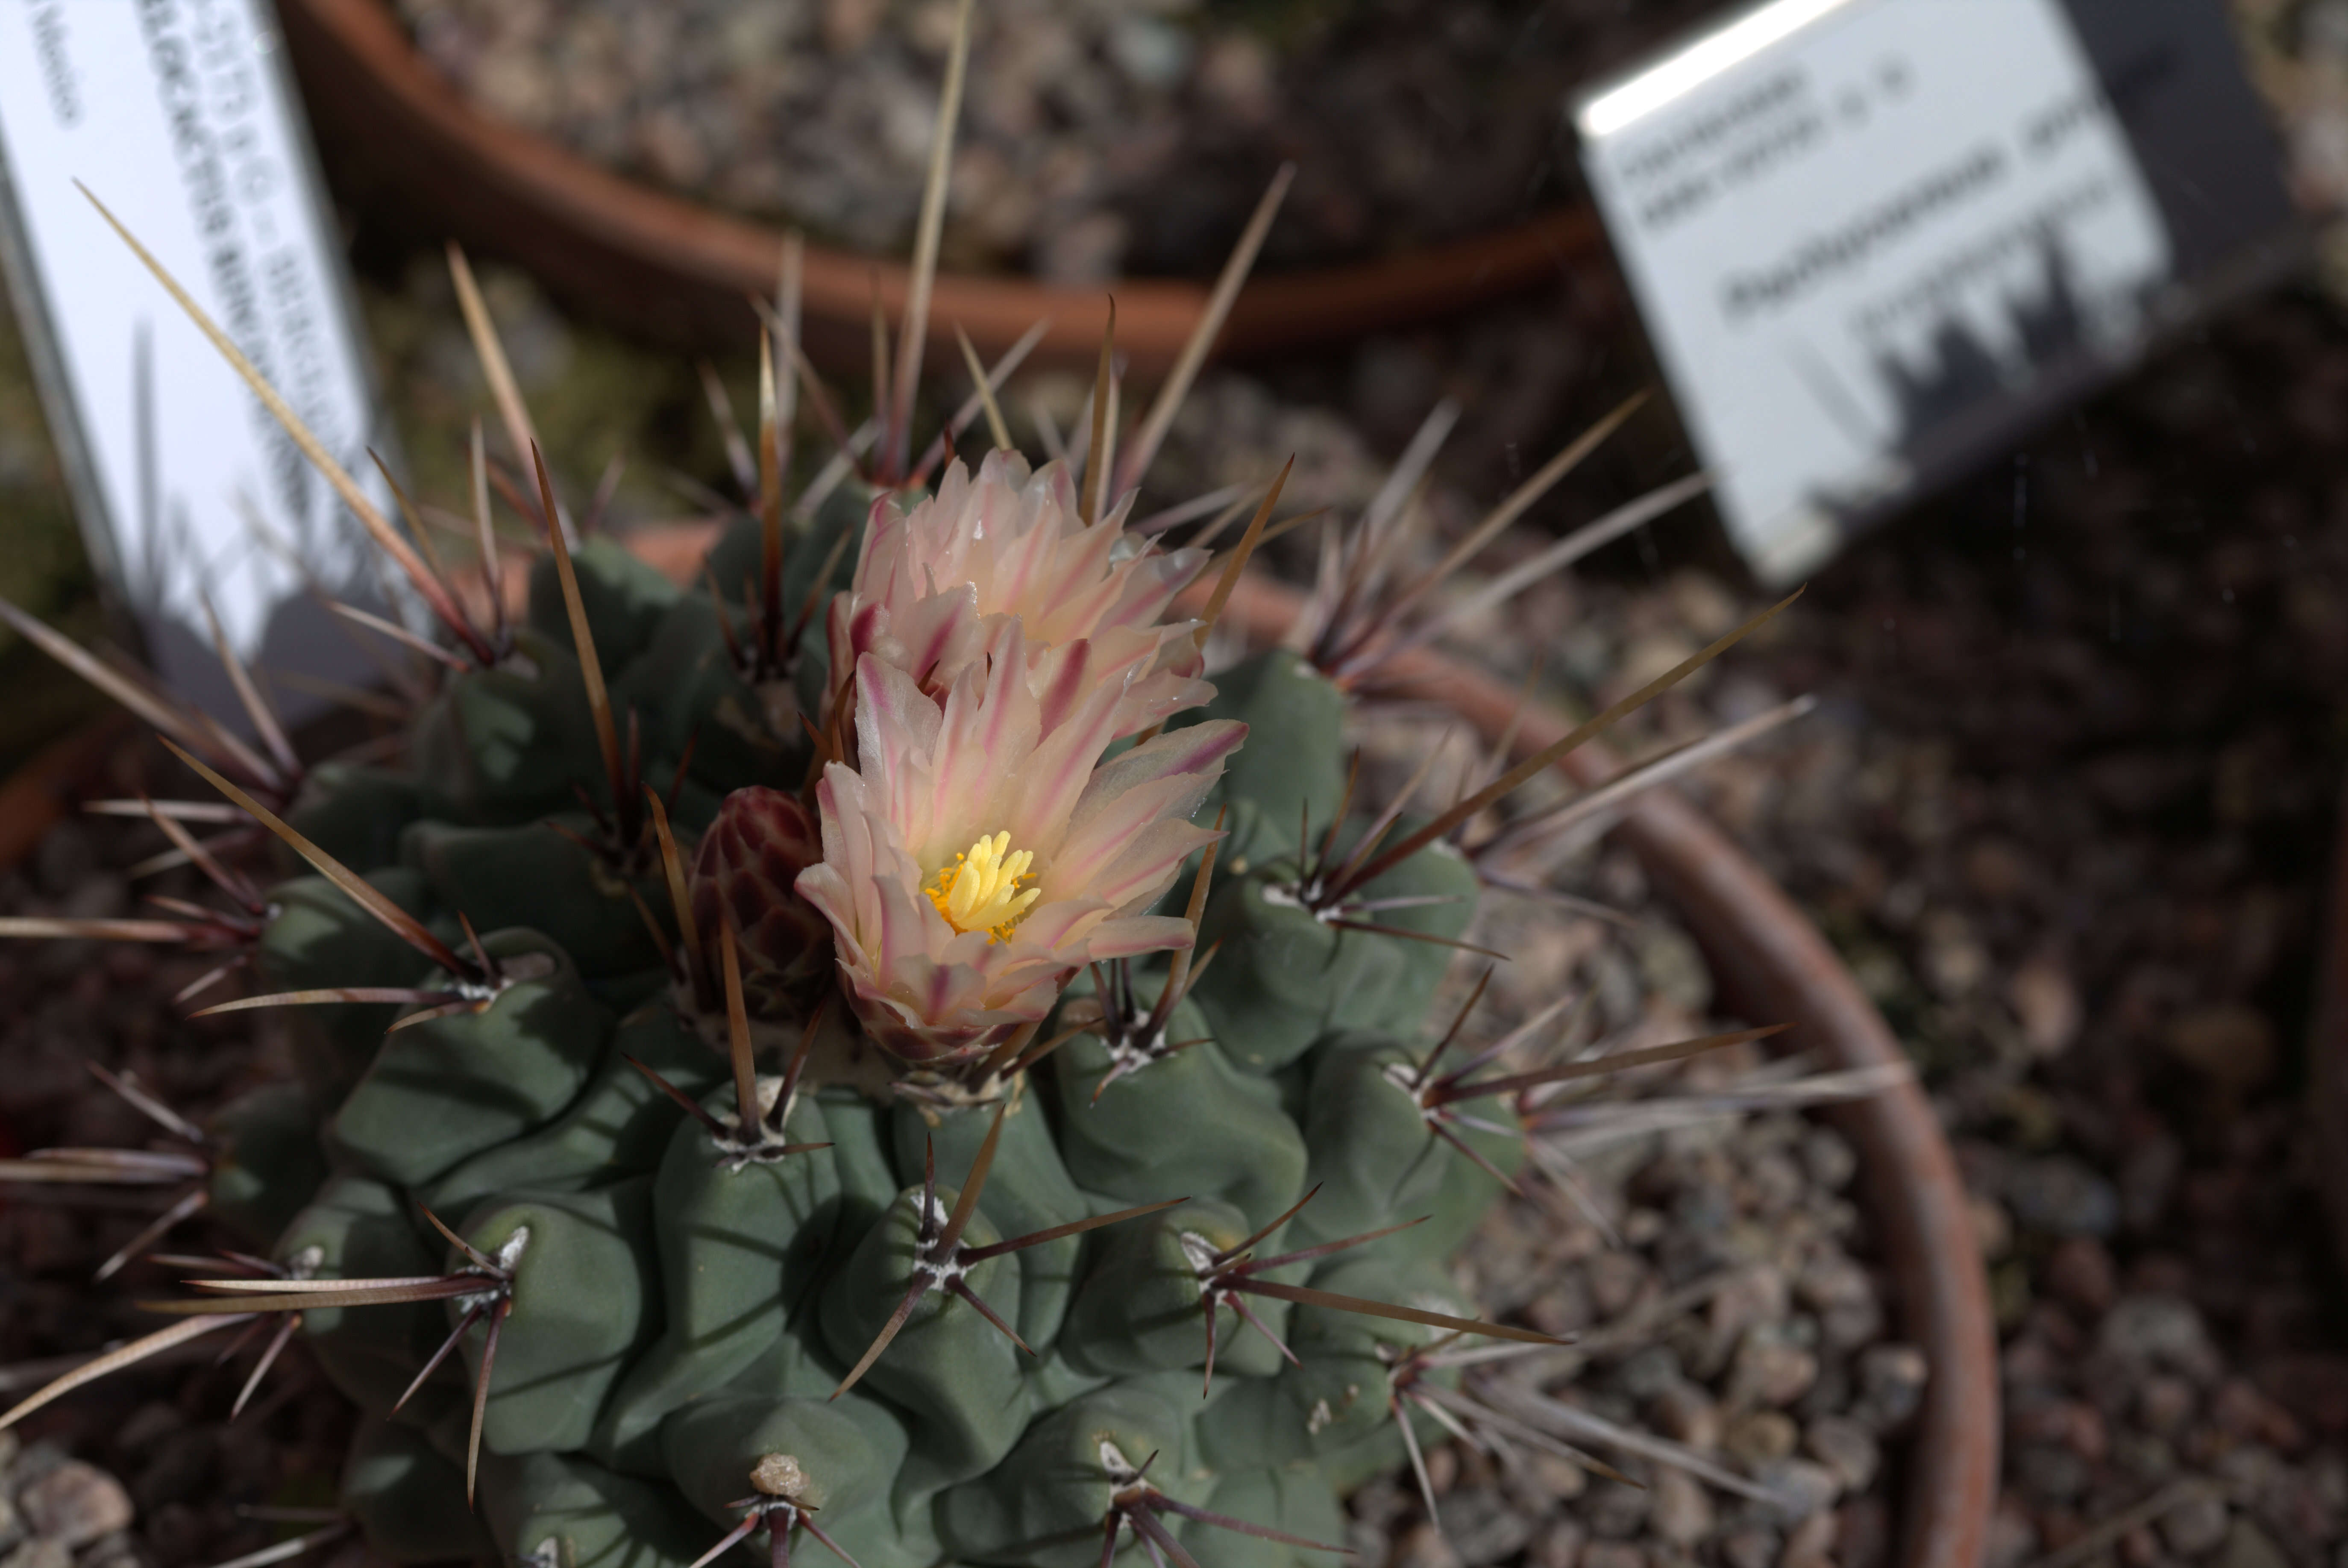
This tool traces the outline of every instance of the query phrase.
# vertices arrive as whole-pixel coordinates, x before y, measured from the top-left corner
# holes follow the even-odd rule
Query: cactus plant
[[[344,1474],[344,1502],[377,1549],[401,1562],[495,1553],[561,1567],[686,1565],[762,1546],[779,1564],[804,1536],[861,1568],[962,1562],[1061,1568],[1116,1559],[1268,1568],[1342,1550],[1337,1498],[1437,1431],[1452,1338],[1553,1341],[1478,1318],[1442,1264],[1520,1165],[1527,1095],[1591,1064],[1501,1072],[1488,1052],[1448,1070],[1417,1036],[1479,891],[1457,830],[1566,748],[1554,748],[1426,820],[1358,799],[1343,748],[1348,686],[1376,662],[1354,602],[1326,621],[1311,657],[1273,650],[1205,679],[1206,633],[1278,507],[1278,480],[1220,559],[1129,531],[1127,508],[1164,421],[1146,420],[1136,463],[1110,463],[1107,347],[1087,468],[1026,464],[1003,438],[992,383],[918,461],[909,443],[919,311],[876,402],[875,460],[786,495],[798,350],[787,285],[767,332],[757,466],[689,591],[569,520],[520,424],[506,470],[473,443],[484,592],[472,606],[276,401],[272,406],[438,616],[435,671],[396,760],[304,767],[257,699],[250,744],[48,638],[167,731],[166,744],[307,869],[266,889],[161,805],[154,819],[234,905],[96,932],[53,921],[15,934],[105,934],[221,952],[257,988],[214,1008],[290,1007],[301,1075],[195,1125],[118,1082],[185,1150],[46,1151],[47,1177],[180,1185],[180,1195],[125,1257],[205,1207],[242,1238],[185,1298],[149,1304],[178,1321],[26,1398],[1,1425],[144,1353],[235,1327],[264,1346],[245,1394],[296,1334],[366,1418]],[[489,521],[492,477],[545,544],[511,620]],[[983,407],[998,441],[973,467],[946,450]],[[1375,517],[1345,581],[1368,592],[1385,567]]]

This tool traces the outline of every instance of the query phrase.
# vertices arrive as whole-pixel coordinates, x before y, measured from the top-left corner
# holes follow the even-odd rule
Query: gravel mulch
[[[139,1558],[128,1532],[135,1512],[131,1498],[117,1478],[45,1442],[27,1447],[12,1432],[0,1435],[0,1561],[15,1568],[138,1568]]]
[[[0,1445],[26,1440],[18,1466],[48,1467],[72,1455],[64,1474],[108,1511],[105,1532],[73,1541],[40,1523],[22,1492],[16,1501],[28,1537],[0,1562],[19,1568],[162,1568],[224,1561],[302,1529],[252,1517],[243,1511],[331,1509],[352,1414],[305,1355],[286,1354],[233,1426],[226,1419],[259,1347],[216,1366],[219,1344],[204,1341],[93,1385],[28,1416]],[[155,1129],[126,1103],[95,1085],[86,1063],[129,1073],[172,1108],[197,1118],[250,1087],[292,1076],[283,1028],[261,1015],[185,1022],[168,998],[210,965],[134,944],[5,942],[0,954],[0,1139],[8,1153],[50,1146],[145,1147]],[[10,1404],[105,1344],[153,1331],[159,1321],[131,1309],[134,1296],[174,1294],[184,1271],[140,1262],[103,1285],[90,1282],[98,1264],[133,1236],[160,1204],[132,1189],[110,1194],[10,1184],[0,1191],[0,1396]],[[29,864],[0,872],[0,912],[100,917],[136,914],[127,869],[167,844],[151,826],[70,822],[50,832]],[[201,899],[199,881],[182,871],[139,884],[140,889]],[[169,1245],[186,1250],[232,1243],[197,1222],[175,1231]],[[5,1509],[0,1511],[0,1544],[13,1539]]]
[[[2348,325],[2322,296],[2284,292],[2179,345],[1959,491],[1851,549],[1763,638],[1630,729],[1641,751],[1814,692],[1818,711],[1686,786],[1807,907],[1910,1047],[1959,1150],[2004,1332],[2006,1476],[1991,1564],[2207,1562],[2235,1568],[2333,1562],[2348,1534],[2348,1365],[2338,1276],[2316,1209],[2302,1055],[2348,737],[2348,516],[2335,457],[2348,430]],[[1721,566],[1701,517],[1660,525],[1464,638],[1478,656],[1525,668],[1538,642],[1555,668],[1620,686],[1661,671],[1766,600]],[[1477,360],[1475,328],[1456,340],[1395,339],[1292,378],[1292,397],[1347,408],[1369,428],[1391,397],[1368,366],[1408,365],[1425,400],[1481,362],[1543,385],[1541,335],[1519,329],[1515,358]],[[1548,433],[1501,453],[1504,470],[1528,467],[1589,413],[1587,393],[1483,407],[1485,419]],[[1632,430],[1609,480],[1552,511],[1579,518],[1673,470],[1669,432]],[[1601,352],[1585,340],[1547,357],[1588,367]],[[1490,444],[1460,455],[1459,472],[1488,474]]]
[[[950,266],[1025,269],[1069,284],[1133,273],[1211,273],[1282,159],[1299,162],[1300,178],[1264,255],[1270,267],[1367,256],[1487,230],[1555,206],[1577,183],[1564,107],[1570,90],[1707,12],[1696,0],[1629,7],[1610,0],[1384,0],[1374,6],[1301,0],[987,0],[976,7],[969,92],[958,140],[945,243]],[[423,54],[480,107],[620,169],[744,212],[794,221],[850,247],[896,255],[911,243],[953,16],[953,0],[398,0]]]
[[[2190,1477],[2211,1486],[2110,1546],[2127,1563],[2212,1557],[2232,1568],[2327,1561],[2348,1532],[2348,1384],[2335,1266],[2320,1229],[2298,1088],[2348,729],[2348,522],[2339,475],[2348,332],[2333,306],[2288,294],[2245,311],[2015,454],[2003,469],[1825,574],[1763,665],[1768,679],[1828,697],[1821,718],[1773,758],[1728,772],[1709,802],[1816,911],[1928,1068],[1973,1189],[2004,1328],[2009,1484],[1993,1563],[2053,1551]]]

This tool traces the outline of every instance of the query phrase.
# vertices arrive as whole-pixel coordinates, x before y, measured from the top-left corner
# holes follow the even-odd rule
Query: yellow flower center
[[[1020,882],[1032,880],[1033,851],[1010,850],[1007,830],[979,838],[966,853],[959,854],[932,880],[923,891],[958,934],[983,928],[994,941],[1007,940],[1013,928],[1040,896],[1039,888],[1019,888]]]

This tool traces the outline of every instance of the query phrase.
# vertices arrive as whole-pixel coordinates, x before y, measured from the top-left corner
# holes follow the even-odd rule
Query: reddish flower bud
[[[737,934],[747,1007],[755,1018],[797,1018],[810,995],[827,980],[832,958],[832,934],[826,919],[795,892],[794,884],[802,872],[823,858],[816,819],[789,793],[753,785],[730,792],[700,843],[689,882],[694,914],[713,976],[719,972],[718,947],[728,914]]]

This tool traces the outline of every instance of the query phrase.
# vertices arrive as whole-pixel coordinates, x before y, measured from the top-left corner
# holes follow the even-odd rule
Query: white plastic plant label
[[[2289,224],[2275,159],[2210,0],[1774,0],[1582,99],[1574,112],[1591,181],[1688,430],[1711,470],[1727,531],[1762,578],[1781,583],[1811,570],[1854,529],[1960,469],[2136,356],[2155,328],[2215,284],[2241,249]],[[2212,176],[2234,188],[2211,202]]]
[[[139,620],[151,664],[169,684],[225,718],[237,712],[211,649],[206,599],[241,655],[269,672],[345,678],[366,666],[309,589],[379,605],[383,598],[360,528],[232,371],[105,222],[80,186],[99,199],[171,271],[354,473],[379,487],[366,449],[383,441],[340,254],[267,0],[0,0],[0,215],[9,281],[95,564]],[[275,693],[294,714],[317,701],[280,680]]]

